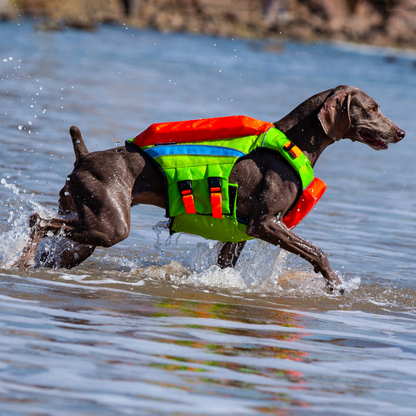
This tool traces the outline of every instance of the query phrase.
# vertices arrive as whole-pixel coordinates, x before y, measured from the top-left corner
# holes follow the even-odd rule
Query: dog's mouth
[[[371,147],[376,150],[383,150],[388,149],[388,144],[381,140],[374,137],[373,136],[370,132],[364,129],[360,129],[357,133],[361,140],[365,143]]]

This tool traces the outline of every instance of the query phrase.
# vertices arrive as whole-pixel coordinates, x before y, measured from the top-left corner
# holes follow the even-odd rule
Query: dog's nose
[[[402,140],[405,136],[406,134],[404,130],[400,129],[399,128],[396,132],[396,134],[399,140]]]

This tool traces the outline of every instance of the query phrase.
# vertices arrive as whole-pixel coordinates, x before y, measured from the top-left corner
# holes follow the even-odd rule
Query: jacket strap
[[[192,185],[190,180],[183,180],[178,182],[178,185],[181,197],[184,204],[185,208],[187,214],[195,214],[196,212],[193,194],[192,193]]]
[[[221,177],[209,177],[208,182],[210,194],[210,200],[212,208],[212,215],[214,218],[218,218],[222,219],[222,205],[221,182]]]

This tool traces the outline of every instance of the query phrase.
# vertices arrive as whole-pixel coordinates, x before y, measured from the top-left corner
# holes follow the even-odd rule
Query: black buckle
[[[208,183],[211,194],[213,192],[219,192],[221,189],[221,178],[219,177],[210,177],[208,179]]]
[[[182,180],[177,183],[180,191],[181,195],[184,193],[187,194],[192,193],[192,184],[190,180]]]
[[[289,142],[284,145],[284,149],[289,152],[290,152],[293,147],[296,146],[291,142]]]
[[[283,147],[284,150],[289,153],[289,154],[292,158],[296,158],[296,153],[293,151],[292,150],[295,145],[293,142],[289,141]]]

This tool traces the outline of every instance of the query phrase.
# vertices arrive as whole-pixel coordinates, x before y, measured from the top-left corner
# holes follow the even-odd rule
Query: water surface
[[[0,286],[0,413],[6,415],[35,414],[262,415],[413,415],[416,404],[415,229],[416,218],[414,160],[416,156],[415,121],[416,54],[343,45],[280,43],[285,49],[278,53],[267,42],[161,33],[105,25],[94,32],[40,32],[25,21],[0,24],[0,180]],[[31,212],[52,213],[57,209],[58,194],[75,161],[68,130],[72,124],[79,126],[90,151],[119,146],[154,122],[243,114],[272,122],[278,120],[309,96],[340,84],[349,84],[361,88],[378,101],[383,112],[408,133],[404,141],[382,152],[345,140],[327,148],[316,166],[316,174],[329,185],[325,196],[296,232],[322,247],[347,287],[345,296],[327,294],[323,280],[307,263],[270,245],[251,241],[235,270],[221,271],[215,265],[217,245],[197,237],[183,236],[169,240],[166,230],[152,227],[164,218],[163,210],[146,206],[135,207],[132,213],[132,231],[129,238],[111,249],[97,249],[93,256],[74,270],[17,270],[11,265],[28,238],[26,222]]]

